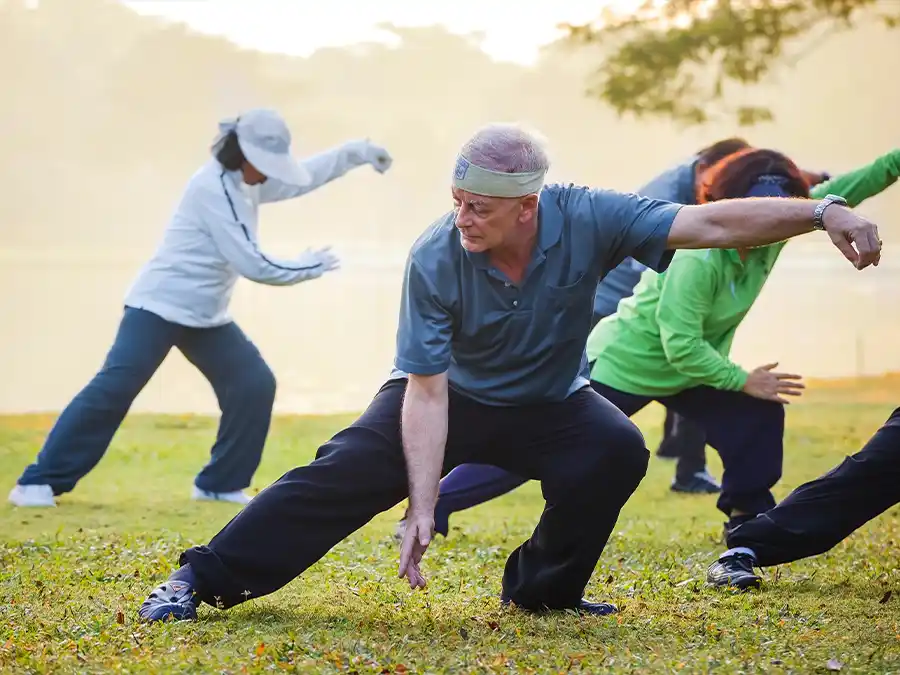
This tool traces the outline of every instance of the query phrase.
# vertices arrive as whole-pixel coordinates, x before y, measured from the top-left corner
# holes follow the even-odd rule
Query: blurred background
[[[493,121],[521,121],[541,130],[550,141],[553,180],[631,190],[708,142],[733,133],[785,152],[806,168],[842,173],[900,145],[900,31],[879,20],[857,21],[852,28],[803,35],[804,44],[752,89],[752,102],[770,110],[774,119],[742,128],[727,107],[747,95],[740,87],[727,88],[714,105],[727,112],[693,125],[663,116],[617,115],[610,103],[586,92],[601,57],[599,47],[560,44],[559,22],[588,22],[613,8],[627,17],[634,2],[420,2],[406,1],[305,3],[273,0],[0,0],[0,195],[0,413],[59,410],[98,369],[113,338],[127,288],[158,242],[188,177],[206,160],[218,119],[252,106],[275,106],[289,120],[299,154],[312,154],[349,139],[368,136],[390,149],[396,164],[384,177],[364,167],[303,198],[262,208],[260,234],[267,252],[291,257],[309,246],[333,244],[344,259],[341,272],[287,289],[238,282],[231,313],[268,359],[280,383],[275,411],[301,413],[359,410],[391,370],[403,260],[414,237],[450,207],[448,176],[458,146],[478,125]],[[887,254],[880,267],[857,274],[818,234],[792,242],[737,337],[733,357],[750,368],[772,360],[809,377],[856,376],[900,369],[900,185],[859,209],[879,223]],[[206,381],[175,351],[134,404],[134,411],[216,412],[215,397]]]

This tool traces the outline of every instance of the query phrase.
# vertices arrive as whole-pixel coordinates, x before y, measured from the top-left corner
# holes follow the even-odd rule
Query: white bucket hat
[[[236,132],[240,148],[247,160],[262,174],[291,186],[302,187],[311,183],[312,178],[308,170],[291,155],[291,134],[284,120],[275,110],[258,108],[244,112],[239,117],[226,119],[219,122],[219,135],[214,142],[212,148],[214,154],[218,151],[227,135],[232,131]]]

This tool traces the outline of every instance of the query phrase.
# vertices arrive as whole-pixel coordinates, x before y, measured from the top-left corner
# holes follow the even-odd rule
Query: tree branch
[[[620,116],[669,118],[684,125],[703,124],[714,109],[723,109],[727,85],[751,87],[760,83],[779,65],[795,65],[809,50],[792,50],[798,39],[821,27],[827,35],[853,27],[863,17],[876,17],[889,27],[900,27],[900,8],[875,0],[667,0],[648,0],[634,15],[622,17],[607,11],[593,24],[560,26],[568,32],[562,41],[573,48],[594,49],[601,53],[601,64],[589,80],[588,93],[610,105]],[[744,127],[772,119],[771,110],[755,106],[740,106],[729,111]],[[813,49],[821,43],[821,37],[809,46]]]

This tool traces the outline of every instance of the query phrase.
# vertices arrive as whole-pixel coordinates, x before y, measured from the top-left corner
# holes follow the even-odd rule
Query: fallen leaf
[[[892,595],[892,590],[887,590],[884,595],[879,602],[881,603],[879,604],[884,604],[888,602]]]
[[[125,618],[124,613],[122,610],[118,610],[116,616],[116,620],[117,624],[123,625],[125,622]]]
[[[265,642],[260,642],[255,651],[257,657],[261,657],[263,654],[265,650]]]
[[[495,621],[488,621],[488,626],[491,630],[495,631],[499,630],[499,623]]]
[[[826,664],[827,670],[832,671],[839,671],[842,669],[843,665],[839,660],[831,658]]]
[[[397,673],[406,673],[408,669],[407,668],[404,664],[400,663],[401,664],[396,664],[394,670]]]

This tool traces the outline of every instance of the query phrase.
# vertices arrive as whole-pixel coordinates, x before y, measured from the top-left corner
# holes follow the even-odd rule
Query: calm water
[[[241,280],[233,302],[233,315],[262,351],[278,377],[277,410],[298,413],[356,410],[365,405],[391,369],[404,245],[341,247],[345,267],[335,275],[289,288],[264,287]],[[107,254],[54,256],[30,251],[0,251],[0,283],[5,290],[0,299],[0,412],[59,410],[101,365],[120,318],[122,297],[142,261],[140,255]],[[857,273],[826,245],[804,243],[790,245],[762,295],[738,333],[733,356],[746,367],[779,360],[784,368],[810,376],[837,376],[900,370],[900,267],[886,263],[874,270]],[[135,402],[134,411],[217,412],[210,385],[175,351]]]

